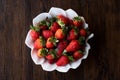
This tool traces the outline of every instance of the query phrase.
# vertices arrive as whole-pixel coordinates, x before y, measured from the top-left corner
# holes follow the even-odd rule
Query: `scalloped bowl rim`
[[[81,58],[78,60],[74,62],[72,62],[68,64],[65,66],[58,66],[55,64],[50,64],[46,61],[45,60],[44,58],[41,59],[37,58],[36,53],[35,55],[36,51],[33,49],[33,45],[34,45],[32,40],[30,36],[30,31],[32,30],[29,30],[26,37],[25,42],[25,43],[31,50],[31,55],[33,62],[37,65],[41,65],[43,69],[43,70],[47,71],[51,71],[56,70],[60,72],[68,72],[69,69],[72,68],[70,69],[75,69],[80,66],[82,60],[87,58],[87,57],[89,53],[90,48],[91,48],[88,42],[88,40],[94,36],[94,35],[93,33],[88,36],[86,40],[86,45],[84,53],[85,55]],[[74,10],[70,9],[67,9],[65,12],[64,10],[60,8],[52,7],[48,13],[42,13],[37,16],[33,19],[33,25],[36,26],[38,22],[41,22],[39,21],[43,20],[47,17],[51,18],[52,16],[57,15],[59,13],[61,14],[65,16],[67,15],[67,17],[71,19],[75,16],[78,16],[76,12]],[[87,28],[88,26],[88,25],[85,21],[83,17],[82,18],[84,22],[84,26],[86,26],[83,28]],[[55,12],[56,9],[56,14]],[[64,12],[62,13],[59,12]],[[53,10],[53,14],[52,12]],[[57,12],[58,10],[58,13]]]

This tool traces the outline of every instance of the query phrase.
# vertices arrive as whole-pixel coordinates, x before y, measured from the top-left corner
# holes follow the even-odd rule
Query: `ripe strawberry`
[[[67,38],[67,40],[72,40],[77,38],[78,37],[77,33],[73,28],[72,31],[71,29]]]
[[[58,20],[62,21],[66,26],[69,22],[69,19],[66,17],[62,15],[59,15],[57,16]]]
[[[33,40],[37,40],[35,39],[39,38],[39,28],[37,27],[33,27],[35,26],[30,25],[31,30],[30,34]]]
[[[58,29],[55,34],[55,37],[58,39],[63,39],[65,36],[62,30],[63,29]]]
[[[54,32],[56,32],[60,27],[58,23],[56,22],[55,22],[50,26],[50,30]]]
[[[55,59],[56,57],[56,51],[52,49],[50,49],[48,55],[46,55],[46,59],[51,60]]]
[[[73,20],[69,20],[69,25],[74,25],[73,22]]]
[[[39,25],[40,29],[44,30],[47,29],[47,26],[40,26]]]
[[[66,48],[66,51],[69,52],[73,52],[79,49],[80,49],[80,45],[78,41],[79,40],[72,40]]]
[[[58,43],[57,50],[57,56],[61,56],[62,54],[62,53],[66,47],[67,46],[67,42],[65,41],[61,41]]]
[[[77,60],[83,57],[83,55],[82,51],[76,51],[73,53],[73,57],[76,61]]]
[[[74,26],[79,27],[83,25],[83,22],[81,18],[79,17],[74,17],[73,22]]]
[[[43,37],[46,39],[50,38],[49,37],[53,36],[53,35],[52,31],[48,30],[43,30],[42,33]]]
[[[39,38],[39,33],[34,30],[31,30],[30,34],[33,40],[37,40],[35,39]]]
[[[44,47],[45,45],[45,41],[43,37],[41,37],[37,39],[34,43],[34,48],[36,49],[40,49]]]
[[[52,54],[48,54],[47,56],[46,54],[46,59],[51,60],[52,60],[56,57]]]
[[[43,57],[47,55],[48,50],[46,48],[42,48],[38,50],[37,53],[38,58],[39,57]]]
[[[86,30],[84,29],[80,29],[79,34],[80,32],[80,35],[85,37],[87,34]]]
[[[56,42],[59,41],[54,37],[49,37],[47,40],[46,44],[46,48],[54,48],[52,47],[56,46]]]
[[[66,56],[64,55],[60,57],[56,63],[57,66],[64,66],[69,63],[69,58]]]
[[[56,62],[56,59],[51,59],[53,60],[48,60],[48,63],[52,64]]]

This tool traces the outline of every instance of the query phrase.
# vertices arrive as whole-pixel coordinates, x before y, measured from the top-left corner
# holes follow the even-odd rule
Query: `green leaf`
[[[31,29],[36,31],[39,32],[40,30],[40,28],[36,26],[37,27],[30,25],[30,27]]]
[[[48,52],[48,49],[44,48],[41,50],[41,55],[44,56],[46,56]]]
[[[57,19],[58,18],[54,17],[50,19],[50,23],[52,23],[56,21]]]
[[[67,51],[65,49],[62,54],[67,56]]]
[[[58,42],[57,38],[56,38],[52,36],[49,41],[51,42],[56,46],[57,41]]]
[[[56,52],[57,51],[53,49],[49,51],[49,54],[52,54],[55,59],[57,57]]]
[[[83,36],[79,37],[79,41],[81,45],[85,45],[85,37],[81,37]]]
[[[44,38],[42,36],[38,37],[40,38],[42,45],[43,46],[45,46],[46,42]]]
[[[61,27],[61,28],[65,26],[64,22],[60,21],[62,20],[57,20],[57,22]]]
[[[68,30],[68,27],[64,26],[63,28],[62,26],[62,30],[64,34],[67,34]]]
[[[74,17],[73,20],[81,21],[82,20],[80,16],[76,16],[78,17]]]
[[[73,56],[68,56],[69,59],[72,63],[74,60]]]
[[[76,36],[79,32],[79,29],[77,27],[73,26],[73,28]]]
[[[46,21],[44,20],[40,22],[40,26],[46,26]]]
[[[46,24],[49,28],[51,25],[51,23],[47,21]]]

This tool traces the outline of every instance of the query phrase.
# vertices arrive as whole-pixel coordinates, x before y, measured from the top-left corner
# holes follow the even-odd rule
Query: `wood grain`
[[[118,0],[63,0],[65,1],[59,0],[0,0],[0,80],[120,80],[120,27],[120,1]],[[65,73],[60,73],[56,71],[50,72],[43,71],[41,67],[34,64],[31,58],[30,54],[30,50],[24,43],[26,35],[29,29],[29,25],[32,24],[32,19],[40,13],[44,12],[48,12],[49,10],[52,6],[59,7],[65,9],[71,8],[75,10],[79,15],[84,16],[84,17],[89,25],[91,31],[95,34],[94,38],[89,41],[89,44],[90,42],[92,49],[91,47],[90,53],[87,59],[83,61],[79,68],[75,70],[69,70],[69,72]]]

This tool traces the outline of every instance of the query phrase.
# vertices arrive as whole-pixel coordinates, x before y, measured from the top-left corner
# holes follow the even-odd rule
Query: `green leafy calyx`
[[[39,29],[41,28],[30,25],[30,28],[35,31],[39,32],[41,30]]]

